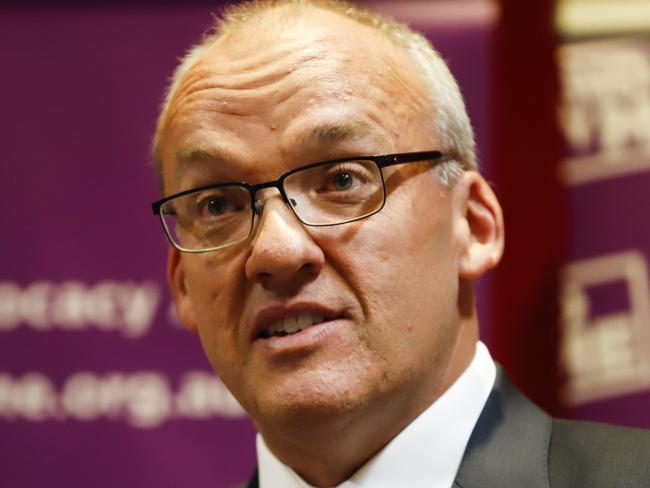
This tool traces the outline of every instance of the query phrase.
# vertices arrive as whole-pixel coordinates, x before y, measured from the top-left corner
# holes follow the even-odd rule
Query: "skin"
[[[471,362],[478,337],[472,282],[500,260],[503,244],[503,227],[500,206],[486,182],[475,172],[465,172],[451,188],[444,188],[424,163],[386,168],[387,204],[381,212],[365,220],[341,226],[318,228],[303,226],[286,207],[276,189],[265,189],[256,196],[266,204],[249,240],[226,249],[202,254],[187,254],[169,250],[168,277],[182,323],[197,333],[213,368],[251,416],[272,452],[314,486],[333,486],[348,478],[446,390]],[[162,127],[160,152],[166,194],[214,182],[232,180],[256,183],[272,180],[293,167],[330,158],[438,149],[426,85],[405,55],[378,32],[330,12],[314,8],[289,16],[279,8],[217,41],[187,73],[173,97]],[[296,340],[258,340],[252,330],[260,312],[270,308],[291,315],[297,309],[326,307],[336,318]]]

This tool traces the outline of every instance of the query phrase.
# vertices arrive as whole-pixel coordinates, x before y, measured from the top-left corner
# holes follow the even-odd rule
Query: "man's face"
[[[385,171],[387,202],[380,214],[339,227],[304,227],[271,188],[256,195],[266,202],[250,240],[225,249],[202,254],[170,253],[169,278],[183,323],[198,331],[206,355],[221,378],[262,430],[270,425],[364,410],[368,407],[420,408],[438,393],[458,335],[459,243],[455,236],[454,191],[443,188],[425,163],[389,167]],[[263,182],[275,179],[288,170],[312,162],[342,157],[437,149],[427,88],[413,65],[379,33],[328,12],[314,10],[282,26],[270,16],[264,27],[245,28],[221,40],[186,74],[172,102],[161,148],[166,194],[223,181]],[[297,333],[284,336],[265,337],[274,323],[295,318],[317,323]]]

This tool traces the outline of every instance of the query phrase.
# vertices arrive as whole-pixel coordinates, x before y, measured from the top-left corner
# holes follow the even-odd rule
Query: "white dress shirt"
[[[494,384],[496,367],[486,347],[482,342],[478,342],[473,360],[468,367],[446,392],[416,418],[389,443],[350,478],[339,485],[338,488],[394,488],[400,486],[438,488],[451,488],[454,479],[470,436]],[[256,440],[260,488],[313,488],[288,467],[278,460],[269,450],[259,433]]]

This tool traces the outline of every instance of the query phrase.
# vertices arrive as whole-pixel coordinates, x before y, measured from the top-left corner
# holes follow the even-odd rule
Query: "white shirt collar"
[[[469,438],[493,386],[496,375],[496,367],[486,347],[482,342],[478,342],[473,360],[459,378],[433,403],[349,479],[337,486],[341,488],[384,488],[399,486],[437,488],[449,488],[453,482]],[[269,450],[260,434],[256,439],[260,488],[314,488],[305,482],[290,468],[279,461]]]

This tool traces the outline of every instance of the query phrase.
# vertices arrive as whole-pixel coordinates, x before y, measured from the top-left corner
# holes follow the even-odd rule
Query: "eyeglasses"
[[[180,251],[197,253],[221,249],[245,241],[252,233],[255,215],[261,215],[264,203],[255,197],[259,190],[274,187],[278,189],[283,200],[299,221],[308,226],[328,226],[344,224],[363,219],[379,212],[385,204],[386,194],[382,168],[398,164],[428,161],[438,164],[446,160],[440,151],[426,151],[363,157],[345,158],[314,163],[288,171],[274,181],[252,185],[244,182],[231,182],[215,184],[180,192],[152,203],[153,214],[160,216],[164,231],[172,245]]]

